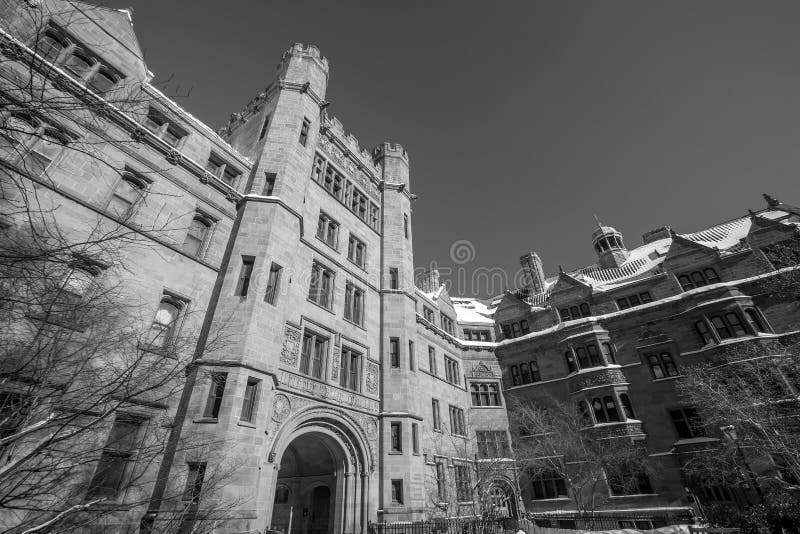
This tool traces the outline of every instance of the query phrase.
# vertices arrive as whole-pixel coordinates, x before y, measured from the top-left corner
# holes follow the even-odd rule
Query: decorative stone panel
[[[607,439],[625,437],[643,436],[644,434],[641,422],[635,421],[631,421],[592,427],[590,431],[595,439]]]
[[[293,373],[281,370],[278,377],[279,384],[288,388],[304,394],[322,402],[361,409],[367,411],[377,413],[379,409],[379,404],[376,400],[368,398],[361,394],[353,392],[310,378]]]
[[[292,408],[291,402],[287,396],[281,393],[279,393],[274,396],[272,418],[275,422],[279,423],[286,419]]]
[[[569,387],[571,394],[581,390],[589,388],[609,385],[624,384],[628,382],[622,370],[615,368],[598,368],[598,370],[588,374],[580,374],[570,380]]]
[[[340,367],[341,351],[341,346],[334,346],[332,356],[331,363],[331,371],[330,376],[332,381],[336,382],[339,378]]]
[[[365,368],[365,376],[366,390],[368,394],[378,395],[378,376],[379,370],[378,365],[372,362],[367,362]]]
[[[298,360],[298,356],[300,348],[301,333],[299,328],[286,324],[284,334],[280,358],[280,362],[291,366],[296,367]]]

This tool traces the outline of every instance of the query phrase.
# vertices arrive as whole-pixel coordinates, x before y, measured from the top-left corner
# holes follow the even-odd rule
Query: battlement
[[[375,147],[372,151],[372,158],[376,163],[387,156],[392,156],[402,158],[408,165],[409,157],[405,149],[398,143],[384,142]]]
[[[249,102],[245,106],[240,112],[232,113],[227,123],[218,130],[217,134],[223,137],[228,136],[239,126],[245,123],[254,115],[258,113],[277,88],[277,84],[273,83],[268,86],[265,90],[258,94]]]
[[[284,52],[278,65],[276,70],[280,70],[289,57],[294,56],[310,58],[314,60],[327,72],[329,71],[329,66],[328,59],[323,56],[317,46],[311,44],[305,45],[302,43],[294,43],[289,49]]]
[[[326,118],[326,125],[330,133],[345,145],[352,153],[356,155],[362,164],[379,178],[381,174],[380,170],[377,168],[369,151],[361,147],[358,139],[351,133],[346,133],[342,123],[338,118],[331,116]]]

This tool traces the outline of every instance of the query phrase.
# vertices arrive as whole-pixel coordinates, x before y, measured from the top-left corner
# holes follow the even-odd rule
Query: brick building
[[[682,445],[672,434],[672,383],[685,358],[699,358],[730,338],[779,336],[795,328],[796,310],[787,303],[767,303],[748,293],[752,277],[762,271],[760,244],[795,235],[798,210],[773,201],[766,210],[694,234],[676,235],[667,228],[645,235],[645,244],[629,251],[614,228],[601,227],[592,235],[600,265],[546,279],[537,255],[523,256],[529,286],[488,301],[450,297],[435,270],[415,279],[412,222],[414,196],[407,152],[397,143],[383,143],[368,151],[325,108],[330,64],[315,46],[294,45],[282,55],[273,81],[216,133],[154,87],[135,36],[129,12],[58,0],[27,2],[0,1],[1,39],[0,88],[4,120],[27,121],[23,150],[2,160],[50,205],[66,232],[79,240],[94,225],[123,225],[149,245],[126,256],[124,272],[115,273],[144,311],[142,321],[166,343],[179,329],[199,332],[182,389],[164,406],[132,406],[140,433],[169,420],[172,436],[162,458],[151,466],[139,493],[126,492],[122,471],[109,497],[128,508],[109,519],[108,531],[156,524],[182,506],[176,495],[190,495],[212,468],[235,459],[234,472],[214,498],[231,504],[219,531],[278,529],[300,532],[364,532],[369,521],[415,520],[435,515],[518,514],[521,504],[530,509],[567,507],[559,494],[536,493],[533,481],[520,484],[512,467],[505,397],[546,395],[594,402],[589,390],[612,400],[595,422],[608,425],[609,435],[641,438],[664,465],[664,478],[654,483],[656,494],[619,498],[623,507],[686,506],[676,458]],[[27,72],[48,82],[45,97],[73,99],[80,104],[52,116],[23,108],[31,103],[14,92],[14,81]],[[188,434],[223,445],[186,452],[175,444]],[[78,484],[90,490],[104,459],[100,456]],[[224,331],[227,342],[222,349],[209,346],[209,332]],[[701,344],[692,329],[706,323],[708,339]],[[81,141],[93,145],[95,154],[70,149]],[[6,217],[4,226],[23,224],[19,217]],[[128,414],[119,414],[114,424],[129,424]]]

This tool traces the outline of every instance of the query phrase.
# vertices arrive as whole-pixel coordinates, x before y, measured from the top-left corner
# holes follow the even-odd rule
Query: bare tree
[[[84,56],[96,43],[77,42],[71,25],[87,24],[87,11],[98,8],[53,0],[19,2],[0,0],[0,13],[6,26],[0,28],[0,343],[0,522],[7,532],[56,532],[138,521],[173,424],[175,398],[183,388],[186,367],[195,352],[194,314],[204,315],[202,308],[192,311],[178,298],[162,302],[156,313],[140,299],[130,258],[143,253],[160,254],[156,239],[169,241],[178,228],[174,214],[156,213],[145,226],[135,215],[148,204],[134,185],[118,191],[105,212],[87,210],[64,216],[77,205],[63,190],[62,181],[86,174],[104,175],[116,181],[127,172],[119,157],[110,156],[149,135],[139,126],[153,97],[142,81],[125,81],[113,69]],[[222,517],[231,503],[221,502],[216,493],[234,469],[235,459],[216,468],[189,463],[186,468],[187,486],[173,484],[163,500],[171,505],[171,519],[158,524],[163,532],[200,531]],[[178,453],[187,459],[211,447],[224,447],[199,436],[183,435]],[[204,350],[217,350],[225,344],[223,332],[212,333]],[[140,509],[132,520],[128,511]]]
[[[644,448],[629,438],[606,438],[597,435],[586,414],[582,413],[580,408],[566,405],[552,399],[541,400],[516,402],[510,409],[509,419],[514,422],[513,429],[515,454],[520,472],[534,483],[534,491],[542,491],[544,497],[562,496],[571,498],[579,512],[593,512],[608,501],[608,488],[619,494],[649,492],[648,468]]]

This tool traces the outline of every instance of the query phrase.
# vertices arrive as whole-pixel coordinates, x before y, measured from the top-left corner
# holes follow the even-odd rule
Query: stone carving
[[[371,440],[376,440],[378,433],[378,428],[377,421],[373,418],[365,417],[363,422],[363,426],[367,437]]]
[[[280,362],[292,366],[297,366],[301,335],[300,329],[286,323],[285,327],[284,336],[281,352]]]
[[[379,409],[379,405],[376,400],[367,398],[362,395],[337,388],[321,382],[283,370],[281,370],[278,377],[279,383],[284,386],[303,393],[313,398],[327,401],[327,402],[344,406],[357,408],[377,413]]]
[[[378,365],[372,362],[367,362],[366,366],[365,377],[366,387],[367,393],[372,394],[378,394]]]
[[[136,128],[131,132],[131,136],[132,140],[138,143],[144,141],[144,140],[146,136],[146,132],[140,128]]]
[[[337,163],[339,167],[347,171],[347,172],[352,179],[363,191],[372,196],[375,201],[379,198],[379,192],[377,187],[362,169],[365,166],[363,162],[355,162],[331,141],[326,135],[321,136],[319,144],[328,155]]]
[[[331,369],[331,379],[334,381],[338,381],[339,377],[340,366],[341,348],[340,346],[334,346],[333,349]]]
[[[479,362],[478,364],[474,365],[472,370],[471,377],[476,378],[492,378],[496,376],[495,372],[484,364],[483,362]]]
[[[586,376],[580,375],[572,380],[569,386],[571,392],[576,392],[583,389],[599,386],[626,383],[627,379],[621,370],[615,368],[607,369],[601,368],[596,371]]]
[[[595,439],[603,439],[621,437],[641,435],[644,433],[640,422],[626,422],[628,423],[598,427],[592,429],[592,434]]]
[[[170,150],[168,154],[166,155],[166,159],[169,163],[173,165],[177,165],[181,162],[182,158],[182,154],[175,150]]]
[[[281,393],[279,393],[274,396],[272,418],[275,422],[280,423],[288,416],[291,411],[292,407],[291,403],[288,397]]]

